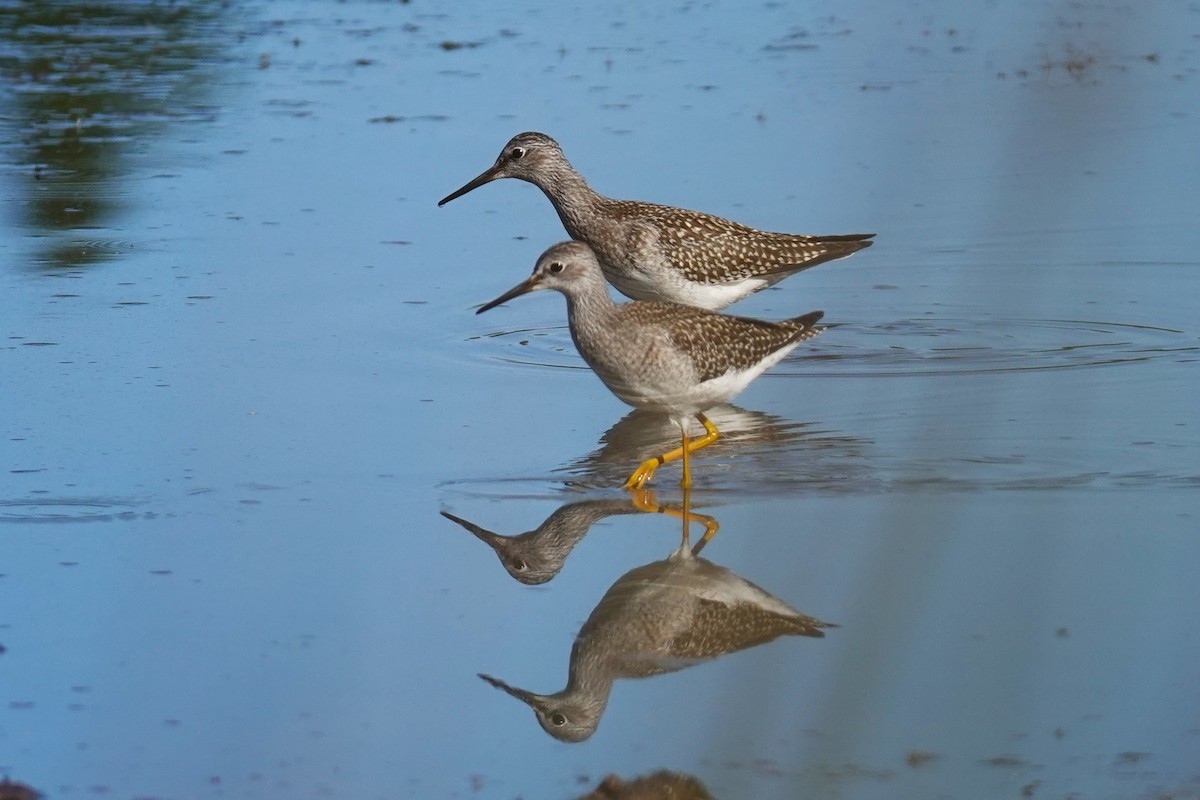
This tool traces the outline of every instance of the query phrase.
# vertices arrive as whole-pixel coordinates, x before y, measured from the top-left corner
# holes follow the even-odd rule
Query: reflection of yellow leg
[[[664,513],[664,509],[658,502],[653,490],[640,488],[635,490],[630,490],[630,494],[632,505],[640,511],[648,513]]]
[[[695,514],[690,511],[690,490],[684,487],[683,494],[683,545],[687,545],[689,540],[688,531],[688,521],[695,521],[702,522],[705,527],[705,532],[701,539],[692,549],[692,555],[697,555],[719,530],[719,524],[715,518],[708,515]]]
[[[684,429],[682,446],[664,454],[644,461],[630,476],[623,486],[628,489],[642,488],[650,479],[658,467],[679,459],[684,458],[683,478],[680,485],[686,488],[691,486],[690,466],[688,457],[690,453],[709,445],[717,440],[719,433],[714,424],[702,413],[697,413],[696,417],[705,428],[705,433],[689,442]]]
[[[682,542],[685,547],[689,544],[689,536],[688,523],[692,521],[701,522],[705,527],[705,532],[700,541],[691,550],[693,556],[697,555],[719,530],[719,524],[715,518],[707,515],[692,513],[690,509],[690,491],[687,487],[683,489],[683,523]]]
[[[689,542],[688,523],[697,522],[704,525],[705,532],[702,538],[692,549],[693,554],[697,554],[704,546],[719,530],[719,524],[716,519],[711,516],[690,511],[690,491],[684,491],[684,506],[682,511],[668,506],[660,505],[653,491],[648,489],[637,489],[630,492],[632,505],[639,510],[648,513],[658,513],[677,518],[683,520],[683,540],[685,545]]]

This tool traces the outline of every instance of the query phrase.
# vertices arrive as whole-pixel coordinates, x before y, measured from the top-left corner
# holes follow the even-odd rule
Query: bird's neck
[[[586,699],[588,705],[596,708],[600,714],[607,704],[615,679],[619,675],[606,649],[589,646],[589,641],[577,639],[572,648],[567,685],[560,695],[570,697],[578,701]]]
[[[537,532],[539,541],[548,549],[563,553],[563,558],[586,536],[593,524],[611,515],[636,511],[626,499],[620,499],[615,501],[605,500],[583,501],[566,505],[557,510]]]
[[[573,169],[569,163],[564,162],[559,168],[540,176],[536,183],[552,203],[569,235],[575,240],[584,240],[588,238],[585,234],[591,220],[595,218],[599,207],[607,200],[589,186],[583,176]]]
[[[616,306],[601,274],[598,270],[588,276],[588,280],[579,283],[572,287],[572,291],[567,295],[568,319],[573,335],[581,328],[590,328],[616,311]]]

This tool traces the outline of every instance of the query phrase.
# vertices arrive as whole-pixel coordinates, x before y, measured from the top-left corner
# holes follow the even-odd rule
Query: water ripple
[[[827,325],[828,332],[796,351],[770,374],[807,378],[960,375],[1118,366],[1162,359],[1190,361],[1200,358],[1200,343],[1194,335],[1175,329],[1127,323],[1084,320],[927,317],[920,319],[871,324],[848,323]],[[575,352],[565,326],[498,331],[479,337],[490,344],[486,357],[509,363],[552,368],[586,368]]]
[[[144,501],[137,499],[109,497],[47,497],[16,499],[0,499],[0,523],[57,523],[102,522],[147,518],[156,516],[151,512],[133,510],[145,505]]]

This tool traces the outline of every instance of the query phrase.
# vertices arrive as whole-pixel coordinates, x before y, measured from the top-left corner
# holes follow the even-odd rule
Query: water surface
[[[1,3],[0,215],[0,772],[51,797],[579,797],[612,772],[627,780],[664,769],[695,776],[715,797],[1200,797],[1198,508],[1197,325],[1196,9],[1185,3],[1076,5],[1043,0],[980,8],[852,2],[830,11],[789,4],[455,6],[275,1],[219,4]],[[534,187],[503,180],[438,209],[435,201],[488,166],[511,134],[545,130],[600,192],[703,209],[771,230],[878,233],[874,248],[794,277],[731,310],[774,319],[823,308],[830,328],[713,416],[725,436],[698,456],[690,505],[720,523],[703,557],[831,627],[823,639],[789,636],[663,675],[617,681],[595,734],[573,745],[547,737],[527,707],[475,677],[480,671],[546,694],[566,685],[572,640],[611,585],[679,547],[679,520],[634,509],[618,485],[640,460],[674,444],[670,423],[623,407],[585,368],[571,347],[561,297],[533,295],[477,318],[471,309],[517,282],[563,230]],[[515,582],[490,549],[440,510],[506,536],[534,530],[564,505],[594,502],[615,509],[560,549],[550,581]],[[678,508],[677,468],[661,469],[656,500]]]

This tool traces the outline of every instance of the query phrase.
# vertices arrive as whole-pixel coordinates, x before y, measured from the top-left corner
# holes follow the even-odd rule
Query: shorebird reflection
[[[557,509],[535,529],[517,535],[502,535],[445,511],[440,512],[443,516],[468,530],[493,550],[508,573],[523,584],[536,585],[546,583],[556,576],[574,548],[587,534],[595,523],[609,516],[639,513],[659,513],[704,524],[706,533],[694,551],[698,553],[719,527],[712,517],[659,504],[653,493],[647,489],[630,492],[630,497],[597,499],[570,503]]]
[[[796,484],[797,488],[847,487],[863,485],[870,478],[869,441],[845,434],[820,423],[798,422],[762,412],[747,410],[730,403],[711,408],[706,414],[721,431],[721,437],[709,451],[702,451],[697,457],[717,459],[726,464],[750,459],[754,464],[754,480],[747,480],[748,470],[706,470],[707,486],[735,486],[742,497],[769,485],[771,491],[778,491],[781,484]],[[600,436],[599,448],[562,468],[575,486],[609,486],[623,479],[630,465],[675,443],[679,435],[678,428],[667,415],[641,410],[632,410]]]
[[[687,520],[697,521],[684,506],[685,534],[682,544],[666,559],[632,569],[615,582],[586,620],[572,646],[566,688],[547,696],[518,688],[486,674],[479,677],[530,706],[543,729],[558,740],[580,742],[594,734],[605,709],[616,678],[642,678],[678,670],[787,635],[824,637],[823,629],[834,626],[801,613],[749,581],[696,555],[716,530],[715,520],[707,529],[704,538],[692,548],[686,535]]]
[[[439,512],[472,533],[494,551],[504,567],[513,578],[525,584],[535,585],[547,582],[557,575],[572,550],[596,522],[613,515],[638,513],[642,510],[626,498],[611,498],[570,503],[557,509],[535,529],[520,534],[508,536],[495,533],[445,511]]]

